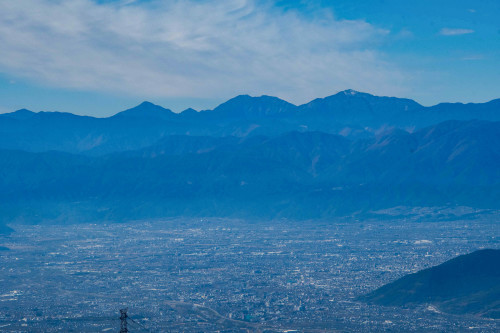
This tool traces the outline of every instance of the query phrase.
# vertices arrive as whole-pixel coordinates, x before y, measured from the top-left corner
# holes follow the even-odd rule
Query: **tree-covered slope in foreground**
[[[362,298],[367,302],[389,306],[402,306],[422,304],[432,304],[442,311],[455,314],[471,314],[489,318],[500,319],[500,249],[486,249],[457,257],[440,265],[405,276],[370,293]]]

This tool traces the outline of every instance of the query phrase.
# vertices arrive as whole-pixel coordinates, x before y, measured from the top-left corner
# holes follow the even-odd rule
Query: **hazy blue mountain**
[[[499,208],[500,186],[500,155],[499,100],[478,104],[441,104],[426,108],[411,100],[378,96],[347,90],[337,94],[297,106],[272,96],[251,97],[247,95],[237,96],[214,109],[198,112],[190,108],[179,114],[148,102],[106,118],[85,117],[61,112],[33,112],[25,109],[0,115],[0,212],[4,223],[15,221],[125,219],[177,215],[204,216],[208,215],[307,218],[318,218],[357,213],[397,206],[462,205],[481,208]]]
[[[399,125],[395,120],[404,119],[403,123],[411,123],[417,111],[424,107],[412,100],[392,97],[380,97],[351,90],[346,90],[325,98],[316,99],[299,107],[300,113],[303,117],[308,117],[312,115],[319,118],[326,118],[335,119],[336,122],[346,125],[356,125],[375,128],[384,125]]]
[[[415,130],[447,120],[476,120],[500,121],[500,100],[479,104],[441,104],[431,107],[424,107],[412,100],[389,97],[380,97],[351,90],[347,90],[325,98],[315,100],[300,106],[296,106],[278,98],[269,96],[253,97],[246,95],[238,96],[220,105],[214,109],[200,112],[190,109],[178,114],[157,105],[147,102],[107,118],[84,117],[60,112],[34,112],[23,110],[0,115],[0,149],[15,149],[36,152],[55,150],[73,153],[83,153],[92,156],[124,151],[140,149],[152,145],[164,137],[175,135],[206,136],[217,137],[233,136],[237,137],[262,136],[275,137],[291,131],[306,132],[319,131],[332,134],[339,134],[351,139],[373,138],[375,134],[391,128],[395,128]]]
[[[170,110],[146,101],[135,107],[118,113],[111,118],[124,119],[122,118],[137,119],[137,118],[141,119],[166,120],[170,120],[175,119],[180,116]]]
[[[464,206],[499,209],[500,185],[500,172],[497,166],[500,159],[500,122],[474,121],[449,121],[411,133],[396,129],[389,130],[373,138],[353,140],[337,135],[319,132],[289,132],[278,136],[218,137],[202,137],[181,135],[167,136],[150,146],[140,149],[97,156],[87,156],[58,152],[35,153],[12,150],[0,150],[0,209],[4,221],[107,219],[113,220],[168,216],[217,216],[311,218],[320,218],[357,213],[398,206]]]
[[[124,152],[116,153],[115,156],[146,157],[155,157],[161,155],[171,155],[198,154],[207,153],[217,149],[221,150],[225,149],[230,150],[235,149],[237,145],[245,139],[230,136],[226,137],[195,136],[183,135],[170,135],[164,137],[152,145],[141,149]]]
[[[5,114],[0,114],[0,117],[9,118],[19,120],[26,120],[36,115],[36,113],[32,111],[25,109],[21,109],[14,112]]]
[[[449,121],[420,130],[412,134],[399,130],[391,130],[380,134],[374,139],[359,142],[357,147],[341,173],[346,177],[364,175],[362,179],[355,178],[363,182],[375,182],[404,184],[408,180],[421,183],[450,184],[467,186],[468,184],[485,185],[497,183],[500,178],[500,171],[497,166],[500,161],[500,122],[472,121],[463,122],[457,121]]]
[[[481,119],[481,120],[498,121],[500,106],[500,99],[496,99],[485,103],[470,103],[466,104],[458,103],[443,103],[427,108],[426,108],[429,121],[434,122],[437,120],[449,119],[458,120]]]
[[[179,114],[183,117],[186,118],[192,117],[196,117],[198,115],[198,111],[192,108],[189,108],[184,110]]]
[[[492,318],[500,319],[500,250],[494,249],[486,249],[457,257],[437,266],[405,276],[366,295],[363,299],[369,302],[389,306],[403,306],[419,304],[432,304],[436,306],[442,311],[457,314],[472,314]]]
[[[16,149],[37,152],[41,152],[55,150],[74,153],[86,153],[92,155],[109,153],[115,151],[122,151],[144,147],[150,145],[159,140],[162,136],[175,132],[180,126],[172,119],[179,118],[177,114],[150,103],[143,103],[139,106],[123,112],[109,118],[99,118],[78,116],[66,113],[54,112],[38,112],[29,117],[20,118],[19,111],[13,113],[0,115],[0,149]],[[21,115],[28,115],[24,111]]]
[[[268,96],[252,97],[248,95],[239,95],[218,106],[212,111],[208,111],[210,116],[221,118],[232,118],[247,119],[260,118],[272,116],[290,116],[297,112],[297,107],[290,103],[276,97]]]

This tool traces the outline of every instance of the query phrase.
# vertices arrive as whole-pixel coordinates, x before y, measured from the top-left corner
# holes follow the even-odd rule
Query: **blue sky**
[[[9,112],[21,108],[40,110],[56,110],[96,116],[107,116],[147,100],[178,111],[188,107],[208,109],[238,94],[278,96],[296,104],[302,104],[314,98],[327,96],[348,88],[376,94],[411,98],[427,106],[440,102],[484,102],[500,96],[500,0],[468,1],[463,0],[429,1],[366,0],[362,1],[282,1],[244,0],[162,1],[18,0],[0,2],[0,112]]]

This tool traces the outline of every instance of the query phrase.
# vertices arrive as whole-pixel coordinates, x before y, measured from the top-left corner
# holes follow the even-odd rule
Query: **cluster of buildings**
[[[19,226],[14,234],[1,238],[1,244],[11,249],[0,253],[0,331],[37,331],[52,332],[73,330],[80,332],[115,331],[119,326],[119,308],[128,307],[130,317],[153,332],[178,331],[257,331],[268,332],[303,331],[446,331],[467,330],[485,332],[498,330],[498,323],[469,317],[449,316],[430,306],[403,309],[368,305],[358,300],[359,296],[406,274],[441,263],[457,255],[467,253],[482,247],[498,247],[500,235],[493,221],[463,221],[409,224],[403,221],[370,221],[292,222],[288,221],[254,222],[209,219],[205,220],[177,220],[101,225]]]

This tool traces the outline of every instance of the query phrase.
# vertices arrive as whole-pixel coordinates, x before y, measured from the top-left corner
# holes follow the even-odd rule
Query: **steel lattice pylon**
[[[123,308],[125,309],[120,309],[120,321],[121,319],[120,333],[128,333],[127,322],[127,312],[128,308]]]

